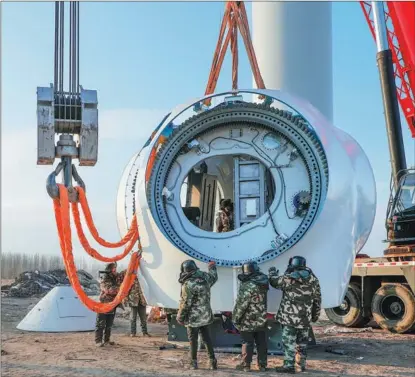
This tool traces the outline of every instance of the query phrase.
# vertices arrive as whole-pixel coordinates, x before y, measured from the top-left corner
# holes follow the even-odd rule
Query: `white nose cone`
[[[36,305],[17,326],[17,329],[26,331],[39,332],[69,332],[92,331],[95,327],[96,314],[88,309],[82,304],[71,286],[59,286],[54,288],[43,298]]]
[[[186,105],[171,113],[161,125],[156,134],[132,160],[121,181],[119,207],[119,224],[123,234],[132,214],[136,213],[143,251],[139,277],[149,305],[176,309],[181,295],[178,280],[181,262],[193,258],[203,270],[207,269],[207,263],[213,259],[217,262],[219,279],[212,289],[212,309],[218,311],[231,311],[238,291],[238,274],[242,263],[248,260],[256,260],[265,274],[272,265],[285,272],[289,258],[297,255],[303,256],[320,281],[324,307],[334,307],[340,304],[346,291],[356,254],[364,245],[371,231],[374,219],[376,203],[375,181],[369,161],[358,143],[349,135],[334,126],[314,106],[300,97],[279,91],[265,90],[240,90],[237,94],[228,92],[214,95],[212,109],[195,114],[204,99]],[[217,231],[216,214],[222,198],[232,198],[234,205],[234,228],[227,232]],[[278,297],[273,289],[269,297],[269,312],[278,310]],[[262,105],[254,102],[264,96],[268,100]],[[183,201],[183,186],[187,193]],[[125,195],[134,191],[135,197]],[[280,108],[291,108],[289,113]]]

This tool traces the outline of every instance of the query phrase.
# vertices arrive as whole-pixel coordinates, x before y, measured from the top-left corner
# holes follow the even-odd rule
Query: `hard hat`
[[[113,268],[116,268],[117,267],[117,263],[115,262],[110,262],[112,263],[108,263],[106,266],[105,271],[107,272],[111,272]]]
[[[255,272],[258,272],[259,270],[258,264],[255,262],[247,262],[242,265],[242,271],[244,275],[248,275]]]
[[[304,257],[300,256],[295,256],[291,258],[290,257],[289,265],[293,268],[302,268],[306,267],[306,260]]]
[[[187,260],[183,262],[181,266],[181,272],[184,273],[194,271],[198,269],[197,265],[196,264],[193,260]]]

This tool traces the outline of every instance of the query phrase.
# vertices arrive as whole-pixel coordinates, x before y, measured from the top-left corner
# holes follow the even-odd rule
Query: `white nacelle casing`
[[[373,225],[376,208],[376,192],[374,176],[368,158],[358,143],[348,134],[329,123],[322,114],[307,102],[297,97],[279,91],[263,90],[240,90],[246,95],[265,95],[295,110],[312,126],[324,149],[328,164],[329,180],[326,196],[323,204],[313,223],[302,238],[292,247],[275,258],[260,264],[261,270],[266,273],[271,265],[284,272],[290,257],[301,255],[307,259],[307,264],[314,272],[320,281],[323,308],[335,307],[341,304],[349,282],[355,257],[368,239]],[[178,308],[180,296],[180,285],[178,281],[181,262],[191,258],[168,240],[156,223],[150,210],[146,194],[145,173],[151,150],[167,125],[196,103],[210,97],[234,94],[230,92],[209,96],[178,107],[166,118],[149,144],[133,157],[125,170],[118,193],[118,221],[120,232],[124,235],[128,228],[126,211],[130,210],[126,204],[126,184],[131,175],[130,170],[134,165],[138,170],[135,187],[136,213],[143,251],[139,278],[149,305],[171,308]],[[211,302],[213,311],[231,311],[237,295],[239,267],[226,267],[218,266],[218,281],[212,288]],[[281,292],[271,288],[269,293],[268,311],[274,313],[278,310]],[[207,264],[196,260],[201,270],[207,271]],[[252,239],[253,248],[256,240]]]

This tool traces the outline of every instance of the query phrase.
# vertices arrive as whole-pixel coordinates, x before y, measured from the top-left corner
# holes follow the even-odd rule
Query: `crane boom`
[[[406,170],[406,160],[402,132],[395,80],[393,69],[392,52],[389,47],[386,24],[384,14],[384,9],[383,2],[372,1],[372,8],[374,19],[374,25],[377,48],[377,60],[380,78],[386,124],[392,170],[395,188],[398,186],[400,177],[404,170]]]
[[[392,171],[393,186],[391,190],[388,206],[385,225],[387,232],[388,247],[383,253],[388,256],[401,257],[413,257],[415,253],[415,201],[414,193],[415,185],[415,169],[407,169],[398,102],[398,98],[412,132],[415,127],[415,103],[413,94],[415,90],[411,87],[413,83],[410,69],[399,71],[403,61],[403,66],[411,67],[410,63],[414,60],[410,51],[404,48],[401,60],[397,60],[396,46],[405,46],[408,34],[402,34],[393,41],[391,37],[391,31],[388,27],[387,22],[389,16],[385,12],[383,2],[372,1],[370,14],[373,18],[373,24],[369,21],[377,46],[377,57],[382,93]],[[392,17],[394,28],[398,31],[401,20],[395,19],[396,14]],[[407,97],[402,97],[402,92],[399,88],[408,88]],[[415,30],[412,24],[412,29],[407,29],[409,34],[415,36]],[[397,88],[396,81],[403,78],[407,81],[400,81],[401,86]],[[415,3],[412,3],[413,9],[415,14]],[[388,6],[392,9],[393,5]]]
[[[415,39],[415,1],[401,2],[389,1],[384,4],[384,17],[386,25],[386,29],[387,39],[392,53],[393,69],[395,79],[397,95],[402,111],[407,122],[413,138],[415,138],[415,45],[413,42]],[[375,23],[372,2],[366,1],[361,1],[360,3],[373,37],[376,39],[375,34]]]

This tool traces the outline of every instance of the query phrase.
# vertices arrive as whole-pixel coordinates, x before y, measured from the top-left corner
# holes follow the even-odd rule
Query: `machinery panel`
[[[52,165],[55,159],[55,136],[54,113],[54,98],[53,87],[37,87],[37,109],[38,131],[38,144],[37,165]]]
[[[97,96],[97,92],[93,90],[85,90],[81,89],[81,100],[82,112],[81,125],[79,139],[80,139],[79,152],[79,166],[93,166],[96,164],[98,156],[98,111],[97,107],[98,103]]]

